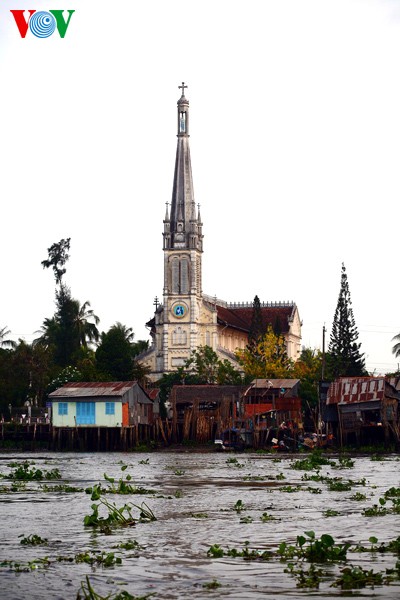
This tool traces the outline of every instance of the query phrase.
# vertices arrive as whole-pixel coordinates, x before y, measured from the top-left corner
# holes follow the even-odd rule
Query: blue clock
[[[184,305],[180,304],[176,304],[173,308],[172,311],[175,317],[180,318],[181,318],[185,315],[186,311],[186,309]]]

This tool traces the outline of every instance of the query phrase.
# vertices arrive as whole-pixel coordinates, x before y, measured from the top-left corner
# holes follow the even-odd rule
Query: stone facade
[[[150,367],[153,380],[182,366],[196,348],[205,345],[212,347],[222,359],[228,358],[235,365],[234,351],[238,348],[244,348],[247,344],[252,312],[252,304],[230,304],[205,295],[202,290],[202,269],[203,235],[200,207],[195,204],[189,144],[189,103],[185,96],[185,85],[181,84],[182,94],[177,104],[177,147],[172,197],[171,204],[167,202],[163,235],[164,269],[163,303],[156,308],[154,316],[147,324],[151,331],[152,347],[138,358],[143,364]],[[262,306],[264,323],[274,325],[278,318],[280,322],[280,329],[286,340],[289,357],[296,359],[300,353],[301,335],[301,323],[295,303],[271,303]]]

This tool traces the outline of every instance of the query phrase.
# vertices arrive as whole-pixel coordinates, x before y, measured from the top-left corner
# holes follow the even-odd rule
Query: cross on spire
[[[189,87],[183,83],[185,82],[182,82],[182,85],[177,87],[180,89],[182,89],[182,97],[184,97],[184,94],[185,88]]]

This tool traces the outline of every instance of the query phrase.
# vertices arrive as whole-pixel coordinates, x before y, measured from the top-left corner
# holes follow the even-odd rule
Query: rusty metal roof
[[[252,385],[253,383],[255,388],[267,388],[276,389],[280,388],[289,389],[293,388],[301,381],[298,379],[265,379],[257,378],[252,381]]]
[[[127,381],[123,382],[73,382],[67,383],[53,392],[49,394],[49,398],[80,397],[88,397],[111,396],[121,397],[137,384],[137,381]]]

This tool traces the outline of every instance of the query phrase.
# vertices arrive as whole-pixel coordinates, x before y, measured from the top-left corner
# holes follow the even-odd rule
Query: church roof
[[[289,326],[296,308],[296,304],[289,304],[285,305],[275,305],[261,306],[261,313],[264,329],[270,324],[275,330],[278,329],[283,335],[289,331]],[[253,313],[253,309],[252,305],[232,308],[216,305],[218,323],[225,326],[229,326],[247,332],[250,330]]]

